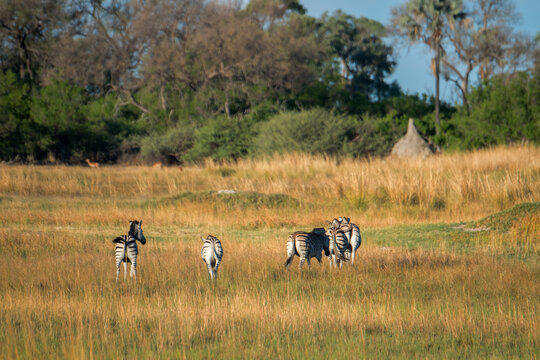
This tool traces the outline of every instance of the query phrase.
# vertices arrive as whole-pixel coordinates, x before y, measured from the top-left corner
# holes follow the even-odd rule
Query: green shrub
[[[29,105],[28,90],[26,85],[18,81],[14,73],[10,71],[4,73],[0,71],[0,142],[2,145],[0,148],[0,160],[8,160],[19,154],[24,155],[28,153],[25,145],[31,128],[28,117]]]
[[[314,154],[321,153],[335,155],[343,154],[346,143],[355,137],[355,128],[358,122],[354,118],[342,116],[322,109],[316,109],[299,112],[286,112],[278,114],[262,125],[256,140],[256,146],[258,154],[265,154],[295,152],[302,152]]]
[[[220,116],[210,121],[196,132],[195,141],[193,147],[185,154],[184,159],[188,161],[198,161],[208,157],[214,160],[234,159],[235,160],[245,156],[252,152],[253,137],[255,132],[252,124],[241,117],[230,117]]]
[[[469,116],[463,112],[453,116],[444,129],[444,139],[446,147],[461,149],[476,149],[484,147],[514,142],[529,141],[540,144],[540,76],[534,76],[524,73],[518,73],[511,76],[501,75],[493,78],[488,82],[472,90],[470,95],[471,109]]]
[[[172,157],[179,160],[193,146],[195,130],[191,127],[187,126],[179,126],[177,127],[168,129],[165,133],[161,134],[155,133],[145,137],[141,141],[141,147],[140,152],[143,158],[148,159],[163,159],[167,157]]]

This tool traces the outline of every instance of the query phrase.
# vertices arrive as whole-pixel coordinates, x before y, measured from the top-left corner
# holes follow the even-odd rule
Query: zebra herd
[[[328,223],[330,228],[314,228],[311,232],[297,231],[289,236],[287,242],[287,259],[284,266],[288,269],[295,255],[300,258],[299,265],[300,272],[305,261],[310,268],[310,259],[314,257],[321,263],[323,251],[328,258],[331,267],[342,267],[344,262],[349,261],[353,264],[356,252],[361,244],[361,236],[358,226],[350,222],[350,218],[340,217]],[[136,269],[138,250],[137,241],[144,245],[146,241],[142,229],[142,221],[132,220],[130,224],[128,234],[117,237],[112,241],[115,243],[116,277],[117,282],[120,272],[120,264],[124,262],[124,280],[127,276],[127,264],[131,263],[130,278],[136,278]],[[201,258],[206,263],[210,279],[215,279],[223,256],[223,248],[218,238],[209,234],[206,239],[201,237],[203,244],[201,251]]]
[[[310,258],[315,257],[320,263],[322,258],[322,251],[328,257],[330,266],[341,267],[345,261],[350,261],[353,265],[356,252],[361,244],[361,236],[358,226],[350,222],[350,218],[344,218],[340,217],[328,223],[330,227],[326,230],[323,228],[316,228],[309,232],[299,231],[295,232],[288,237],[287,244],[287,259],[284,266],[288,268],[296,254],[300,259],[299,264],[300,272],[305,261],[310,267]]]

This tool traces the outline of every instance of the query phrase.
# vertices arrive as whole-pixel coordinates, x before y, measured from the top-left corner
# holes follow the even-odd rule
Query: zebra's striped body
[[[203,242],[203,246],[201,250],[201,256],[203,260],[206,264],[208,268],[210,279],[215,279],[217,276],[217,272],[223,255],[223,251],[221,243],[217,238],[211,235],[208,235],[207,239],[201,238]]]
[[[315,257],[320,263],[322,258],[322,252],[324,251],[326,256],[330,255],[328,245],[328,239],[323,228],[317,228],[310,232],[298,231],[290,235],[287,241],[287,259],[284,266],[288,269],[293,258],[296,254],[300,257],[299,268],[301,270],[304,262],[307,261],[309,268],[310,266],[310,258]]]
[[[338,227],[331,227],[325,232],[329,240],[329,251],[330,255],[329,259],[334,266],[340,265],[339,266],[341,269],[343,262],[347,260],[346,252],[348,251],[349,247],[349,243],[347,238],[344,232]]]
[[[116,281],[118,281],[120,270],[120,264],[124,262],[124,280],[127,276],[127,263],[131,263],[130,273],[130,277],[136,278],[136,272],[138,249],[136,242],[138,240],[144,245],[146,241],[142,231],[142,220],[140,221],[130,221],[130,229],[128,235],[123,235],[114,239],[112,243],[116,243],[115,249],[116,267]]]
[[[340,228],[346,236],[349,243],[349,247],[346,253],[347,259],[351,261],[351,264],[354,264],[354,260],[356,252],[360,246],[362,241],[360,231],[358,226],[350,222],[350,218],[343,218],[340,224]]]

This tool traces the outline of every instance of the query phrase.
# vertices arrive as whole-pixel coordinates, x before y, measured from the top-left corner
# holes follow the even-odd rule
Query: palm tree
[[[464,16],[462,9],[462,0],[409,0],[404,4],[392,10],[392,28],[398,36],[405,37],[411,44],[421,42],[427,45],[434,53],[434,57],[432,60],[431,69],[436,79],[436,87],[435,110],[436,115],[435,126],[437,136],[440,132],[439,103],[440,58],[444,51],[441,40],[443,35],[443,27],[450,17],[457,18]]]

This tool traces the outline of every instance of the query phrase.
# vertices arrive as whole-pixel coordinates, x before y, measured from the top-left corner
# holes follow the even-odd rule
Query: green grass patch
[[[516,223],[521,221],[525,218],[533,216],[536,214],[540,213],[540,202],[533,202],[531,203],[523,203],[497,213],[493,214],[473,223],[476,228],[483,226],[495,230],[505,232],[509,230]]]
[[[262,207],[273,208],[296,207],[299,205],[299,201],[291,196],[283,194],[266,194],[255,192],[246,192],[220,193],[216,191],[204,191],[200,192],[183,192],[177,195],[167,196],[157,200],[149,201],[163,205],[170,205],[185,202],[203,202],[215,205],[221,205],[227,208],[246,208],[253,207],[258,208]]]

